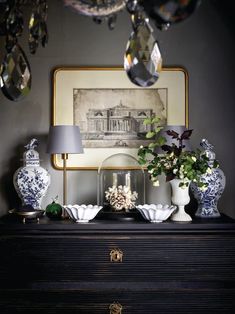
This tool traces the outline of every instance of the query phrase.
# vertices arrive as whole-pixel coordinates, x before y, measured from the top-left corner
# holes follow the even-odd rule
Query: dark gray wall
[[[37,137],[41,143],[39,151],[43,160],[42,165],[48,168],[52,177],[52,181],[48,194],[44,200],[44,205],[48,204],[53,196],[59,195],[62,199],[62,173],[53,169],[50,164],[49,157],[45,152],[45,144],[50,122],[51,94],[52,87],[51,78],[51,70],[58,66],[111,66],[122,65],[124,51],[131,29],[128,13],[119,13],[118,22],[114,31],[109,31],[106,25],[96,25],[90,19],[78,15],[64,8],[59,0],[49,1],[48,25],[50,37],[49,44],[46,49],[40,48],[35,56],[30,56],[26,44],[26,35],[20,41],[30,60],[33,78],[33,86],[30,94],[25,100],[15,103],[8,101],[4,96],[0,94],[0,128],[1,134],[0,157],[0,214],[2,215],[17,204],[17,199],[12,182],[13,173],[21,164],[23,147],[31,137]],[[201,7],[190,19],[172,27],[166,32],[155,31],[161,47],[165,66],[181,66],[187,69],[189,74],[189,117],[190,127],[194,129],[192,142],[196,147],[202,137],[206,137],[215,145],[218,159],[227,177],[227,186],[219,204],[220,210],[235,217],[235,209],[233,212],[234,162],[234,72],[235,68],[234,53],[235,42],[234,35],[210,1],[203,1]],[[96,203],[96,171],[74,171],[69,173],[69,193],[68,198],[71,203]],[[147,202],[154,202],[169,201],[169,187],[162,184],[160,188],[152,188],[147,180]],[[4,51],[1,47],[0,57],[3,57]]]

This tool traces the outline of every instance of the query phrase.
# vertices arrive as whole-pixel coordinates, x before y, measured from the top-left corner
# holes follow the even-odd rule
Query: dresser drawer
[[[97,237],[93,236],[68,236],[62,237],[54,235],[45,237],[41,236],[20,236],[2,237],[0,241],[2,253],[0,267],[0,287],[10,286],[15,287],[19,286],[26,287],[35,282],[123,282],[179,282],[190,281],[211,282],[218,281],[235,283],[235,237],[228,235],[221,237],[213,235],[195,236],[183,235],[175,237],[170,235],[148,236],[114,236],[110,237],[102,236]],[[118,247],[123,253],[122,261],[110,261],[110,252]]]
[[[18,290],[10,291],[2,290],[0,293],[0,302],[1,314],[10,314],[14,313],[25,314],[79,314],[155,314],[165,314],[229,314],[233,313],[235,304],[234,297],[235,290],[205,291],[192,291],[188,290],[180,291],[136,291],[132,292],[128,291],[102,291],[98,292],[94,291],[63,291],[59,290],[49,291],[38,291]]]

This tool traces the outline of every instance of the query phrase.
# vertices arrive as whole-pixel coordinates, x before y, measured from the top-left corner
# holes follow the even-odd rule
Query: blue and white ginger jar
[[[190,186],[194,196],[198,203],[198,208],[194,216],[205,218],[212,218],[221,217],[217,206],[218,201],[222,194],[225,188],[226,181],[225,176],[223,172],[220,168],[212,168],[211,173],[207,173],[201,176],[201,182],[208,184],[205,190],[199,188],[196,183],[192,182]],[[215,154],[213,150],[214,147],[205,139],[202,139],[200,144],[204,149],[203,153],[208,157],[210,166],[213,166],[215,158]]]
[[[23,157],[24,165],[17,170],[14,175],[13,180],[14,186],[22,202],[22,206],[31,205],[35,209],[41,209],[41,204],[42,200],[45,195],[50,184],[50,175],[47,170],[41,167],[40,164],[39,153],[34,149],[38,146],[38,142],[36,139],[32,139],[29,144],[25,146],[27,150],[24,153]]]

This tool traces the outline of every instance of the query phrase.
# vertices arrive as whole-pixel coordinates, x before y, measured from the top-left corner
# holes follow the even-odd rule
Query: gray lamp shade
[[[162,136],[166,138],[166,142],[165,145],[169,145],[170,147],[173,143],[174,144],[178,146],[179,142],[175,139],[174,139],[166,133],[168,130],[172,130],[176,132],[180,135],[187,129],[185,126],[180,126],[176,125],[172,126],[173,125],[166,125],[168,126],[164,126],[164,128],[158,133],[157,137]],[[183,151],[192,151],[192,148],[189,140],[184,140],[183,143],[184,146]],[[157,153],[161,154],[166,152],[162,150],[161,147],[157,147],[156,150]]]
[[[80,130],[78,126],[70,125],[58,125],[56,126],[51,126],[49,132],[47,147],[47,153],[56,154],[79,154],[83,153],[83,150],[81,137]]]

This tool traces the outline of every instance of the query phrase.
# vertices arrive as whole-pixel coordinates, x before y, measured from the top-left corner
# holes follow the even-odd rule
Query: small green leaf
[[[154,165],[149,165],[148,164],[147,169],[150,170],[154,169]]]
[[[164,128],[160,126],[156,128],[155,131],[157,133],[158,133]]]
[[[155,132],[151,131],[150,131],[146,134],[146,138],[151,138],[155,136]]]
[[[157,142],[159,146],[163,146],[166,142],[166,138],[162,136],[159,136],[157,140]]]
[[[152,119],[152,124],[157,123],[159,123],[161,119],[159,117],[155,117],[153,118]]]
[[[146,118],[143,123],[144,125],[148,125],[152,124],[152,119],[150,118]]]
[[[150,147],[150,149],[155,147],[155,143],[153,142],[149,144],[148,147],[149,149]]]
[[[140,157],[138,161],[140,165],[145,165],[146,164],[146,160],[141,158]]]
[[[138,151],[138,156],[142,158],[144,158],[146,154],[146,152],[144,151]]]
[[[154,155],[153,154],[153,150],[148,148],[146,150],[146,154]]]
[[[148,148],[152,149],[150,148],[154,148],[159,145],[157,144],[159,143],[151,143],[148,145]]]

